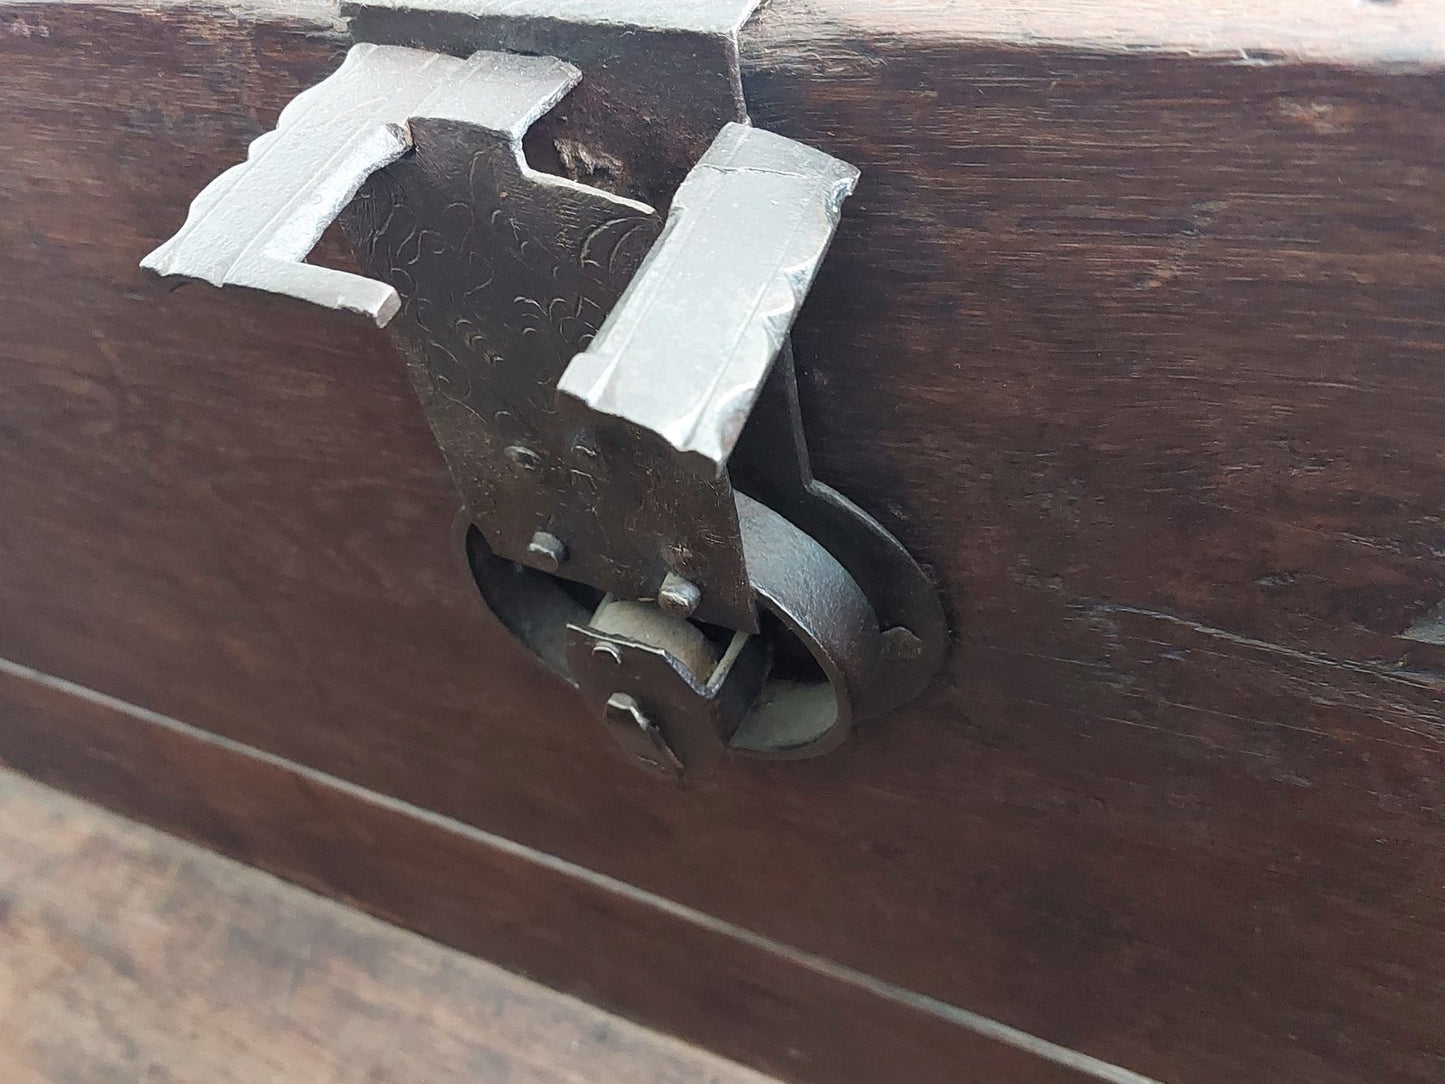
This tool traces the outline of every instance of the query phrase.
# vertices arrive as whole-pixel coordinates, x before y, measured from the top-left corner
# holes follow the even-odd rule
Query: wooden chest
[[[789,1079],[813,1082],[1167,1081],[1171,1084],[1383,1084],[1445,1080],[1445,458],[1439,445],[1445,342],[1445,17],[1435,0],[1140,3],[771,0],[743,29],[743,81],[754,122],[847,158],[863,175],[793,337],[814,470],[880,519],[923,563],[944,601],[954,638],[943,673],[922,697],[815,761],[732,763],[708,785],[680,789],[625,766],[574,697],[489,622],[448,535],[458,500],[399,361],[377,332],[289,300],[155,289],[136,263],[180,225],[192,196],[274,123],[280,106],[339,65],[349,40],[335,10],[312,1],[228,6],[0,1],[0,756],[25,772]]]

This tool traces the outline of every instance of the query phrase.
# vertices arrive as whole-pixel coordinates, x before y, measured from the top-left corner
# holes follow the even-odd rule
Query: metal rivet
[[[670,616],[682,618],[690,617],[700,604],[702,596],[701,590],[696,585],[675,573],[669,572],[664,579],[660,588],[657,600],[658,607]]]
[[[642,764],[655,771],[680,778],[684,770],[683,764],[658,727],[643,711],[638,701],[629,694],[619,692],[611,695],[605,705],[604,719],[626,751]]]
[[[608,643],[597,643],[592,650],[592,654],[597,659],[609,662],[614,665],[620,665],[622,661],[621,653],[615,645]]]
[[[554,574],[567,559],[568,554],[566,545],[554,535],[546,531],[538,531],[533,536],[529,543],[527,552],[532,559],[530,563],[538,569]]]
[[[652,724],[642,712],[639,702],[632,696],[621,692],[610,695],[605,707],[606,715],[613,721],[624,721],[645,730]]]

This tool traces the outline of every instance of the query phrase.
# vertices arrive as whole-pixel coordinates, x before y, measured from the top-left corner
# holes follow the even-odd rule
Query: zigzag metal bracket
[[[616,73],[638,63],[622,15],[659,6],[646,0],[615,4],[614,20],[566,22],[563,1],[532,0],[485,19],[471,9],[356,8],[356,27],[427,44],[358,43],[335,74],[297,98],[242,162],[199,194],[182,229],[143,261],[157,275],[279,293],[366,315],[390,329],[466,506],[462,532],[472,570],[492,610],[530,649],[577,686],[638,762],[672,775],[710,772],[728,746],[766,755],[811,755],[838,744],[858,714],[875,714],[918,692],[938,665],[947,639],[939,606],[921,570],[878,523],[810,476],[786,338],[833,236],[858,171],[827,154],[742,123],[735,54],[710,81],[692,70],[686,92],[617,90]],[[728,43],[752,3],[694,5],[694,24],[642,28],[674,51],[673,79],[699,65],[697,41]],[[587,88],[591,66],[602,68],[602,100],[663,116],[662,134],[596,142],[603,114],[594,96],[571,111],[570,92]],[[532,129],[550,132],[559,164],[610,161],[611,190],[529,165]],[[303,262],[322,232],[339,215],[356,249],[361,275],[323,269]],[[470,49],[479,35],[504,46],[545,44],[560,56],[484,50],[453,57],[435,49]],[[664,192],[673,159],[684,162],[681,183]],[[699,151],[698,126],[712,129]]]

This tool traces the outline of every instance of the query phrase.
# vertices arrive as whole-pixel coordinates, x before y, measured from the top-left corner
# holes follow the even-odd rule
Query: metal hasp
[[[474,0],[350,5],[355,44],[338,72],[296,98],[242,162],[198,195],[183,228],[142,262],[159,276],[278,293],[367,316],[390,331],[463,499],[457,535],[488,608],[519,640],[577,689],[635,763],[668,777],[704,777],[732,750],[779,758],[815,755],[837,746],[858,717],[878,715],[919,693],[940,665],[948,638],[940,605],[924,573],[886,529],[810,474],[788,334],[826,252],[858,172],[832,156],[745,123],[735,37],[757,0]],[[303,262],[325,228],[339,218],[355,248],[360,274],[326,270]]]

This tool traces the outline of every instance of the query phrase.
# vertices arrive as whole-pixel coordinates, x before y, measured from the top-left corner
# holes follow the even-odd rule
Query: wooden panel
[[[133,265],[290,97],[339,61],[340,41],[324,22],[29,4],[0,15],[0,248],[0,456],[0,653],[574,861],[796,947],[1169,1081],[1437,1081],[1445,1067],[1439,831],[1441,647],[1400,637],[1445,599],[1445,466],[1436,452],[1445,136],[1438,16],[1419,3],[1352,11],[1349,35],[1275,19],[1137,18],[1116,34],[1068,4],[1013,5],[1013,36],[923,5],[777,1],[748,31],[746,81],[757,122],[856,160],[865,176],[799,331],[804,403],[820,473],[882,518],[931,564],[961,632],[946,680],[923,701],[816,764],[740,765],[712,791],[674,792],[629,771],[572,701],[504,646],[478,609],[445,535],[455,501],[398,364],[373,332],[281,301],[149,292]],[[3,720],[9,757],[81,786],[91,768],[36,753],[34,724]],[[184,825],[185,801],[146,809],[140,768],[107,785],[104,800]],[[297,877],[325,857],[287,853],[281,825],[257,856]],[[545,950],[520,935],[473,944],[520,967]],[[627,1004],[696,1035],[696,1004]],[[420,901],[400,896],[383,909],[416,924]],[[224,841],[226,818],[192,830]],[[321,882],[359,897],[335,869]]]
[[[836,967],[543,855],[272,757],[256,754],[181,724],[81,698],[17,672],[12,665],[0,672],[0,760],[138,818],[159,824],[252,863],[587,999],[609,1005],[794,1080],[895,1082],[900,1063],[919,1084],[1080,1084],[1100,1078],[1123,1084],[1150,1083],[977,1021]]]
[[[10,774],[0,771],[0,1011],[0,1077],[12,1084],[93,1084],[97,1081],[176,1080],[236,1084],[386,1084],[393,1081],[427,1084],[463,1079],[481,1084],[582,1084],[589,1081],[627,1081],[636,1084],[770,1084],[767,1078],[438,945]]]
[[[1440,651],[1397,638],[1445,597],[1445,488],[1432,420],[1441,390],[1432,376],[1445,353],[1445,316],[1440,307],[1445,151],[1445,18],[1434,5],[1435,67],[1417,72],[1219,58],[1135,52],[996,45],[943,38],[949,18],[935,19],[937,38],[901,37],[855,15],[843,26],[784,4],[766,16],[752,43],[750,94],[757,123],[832,148],[864,169],[801,334],[821,472],[851,492],[889,495],[898,521],[920,539],[971,623],[1049,625],[1030,596],[1126,601],[1340,657],[1442,666]],[[1277,35],[1234,27],[1237,50],[1266,49]],[[1195,44],[1187,23],[1164,43]],[[1078,29],[1100,40],[1097,14]]]

